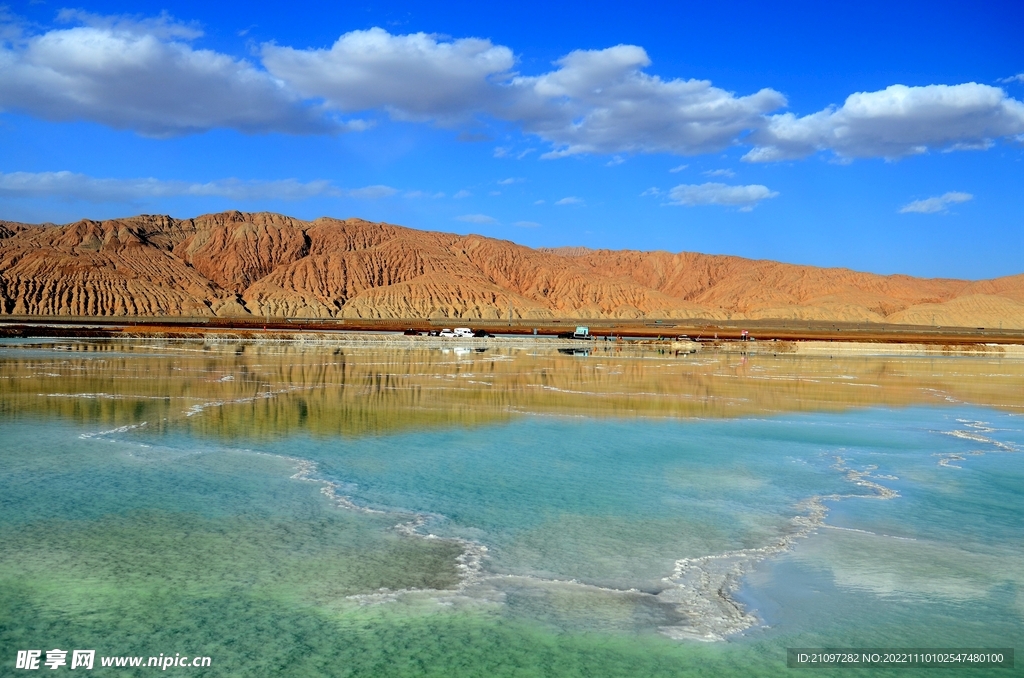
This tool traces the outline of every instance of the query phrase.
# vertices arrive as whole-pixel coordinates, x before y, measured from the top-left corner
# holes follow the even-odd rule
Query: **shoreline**
[[[291,318],[139,316],[18,316],[0,314],[0,337],[59,336],[112,336],[129,334],[195,336],[229,334],[250,337],[295,337],[311,334],[338,335],[423,333],[461,326],[501,337],[534,338],[553,338],[573,332],[577,326],[586,326],[595,339],[646,341],[697,340],[702,343],[733,342],[755,337],[760,342],[805,342],[812,341],[893,344],[964,345],[1024,345],[1024,329],[1007,329],[991,327],[956,327],[814,320],[742,320],[588,318],[536,319],[409,318],[405,319],[349,318]]]
[[[1016,344],[976,344],[901,342],[863,342],[854,340],[836,341],[806,341],[725,342],[710,349],[726,353],[817,356],[841,355],[845,357],[885,355],[972,356],[1024,358],[1024,343]]]
[[[835,340],[769,340],[747,341],[723,339],[707,341],[682,341],[644,337],[595,338],[590,340],[563,339],[548,335],[507,334],[483,338],[449,338],[425,336],[406,336],[401,333],[377,330],[302,331],[213,329],[190,327],[117,328],[33,326],[4,327],[0,324],[0,342],[5,339],[151,341],[177,341],[210,343],[291,344],[335,346],[369,346],[414,349],[465,349],[476,350],[492,348],[573,350],[576,355],[625,350],[653,351],[676,357],[693,354],[788,355],[825,357],[835,355],[854,356],[901,355],[1001,357],[1024,358],[1024,339],[1019,343],[979,343],[903,341],[867,341],[850,338]]]

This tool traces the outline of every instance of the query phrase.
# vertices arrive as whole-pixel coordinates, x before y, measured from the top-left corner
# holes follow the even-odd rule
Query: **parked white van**
[[[450,329],[446,328],[442,329],[438,336],[448,338],[452,338],[456,336],[454,332]]]
[[[459,338],[472,338],[474,335],[473,331],[469,328],[455,328],[453,333],[454,337]]]

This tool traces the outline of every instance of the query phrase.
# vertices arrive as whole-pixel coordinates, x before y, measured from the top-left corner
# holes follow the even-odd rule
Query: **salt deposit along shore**
[[[766,341],[764,342],[718,342],[708,346],[709,350],[765,354],[834,355],[968,355],[986,355],[1024,358],[1024,344],[977,344],[897,342],[819,341]]]
[[[852,337],[823,340],[766,339],[746,341],[729,338],[674,338],[630,335],[596,336],[590,340],[563,339],[547,334],[512,333],[486,337],[458,338],[406,334],[385,330],[337,330],[286,328],[229,328],[182,325],[117,325],[94,323],[62,323],[58,322],[22,324],[6,323],[0,326],[0,337],[17,338],[89,338],[194,340],[208,342],[292,342],[305,344],[355,345],[420,348],[532,348],[602,350],[627,348],[685,354],[704,352],[786,355],[952,355],[1024,357],[1024,336],[1015,343],[1011,337],[1001,337],[999,342],[983,342],[952,336],[948,341],[892,338],[884,341],[862,340]]]

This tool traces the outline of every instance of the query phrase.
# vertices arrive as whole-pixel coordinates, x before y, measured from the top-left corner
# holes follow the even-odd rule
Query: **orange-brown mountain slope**
[[[180,220],[164,216],[142,216],[98,222],[85,220],[67,225],[31,225],[0,221],[0,314],[124,316],[128,315],[387,318],[550,318],[778,318],[1024,328],[1024,275],[976,282],[891,276],[692,253],[591,250],[582,248],[534,249],[480,236],[420,231],[383,223],[325,218],[307,222],[276,214],[227,212]]]

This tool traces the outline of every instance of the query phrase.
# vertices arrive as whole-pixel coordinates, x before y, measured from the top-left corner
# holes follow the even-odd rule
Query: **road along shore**
[[[700,352],[720,352],[765,355],[950,355],[1024,358],[1024,334],[1014,342],[1009,336],[1000,337],[1001,341],[986,342],[967,340],[958,336],[887,334],[882,342],[849,333],[833,339],[759,339],[751,341],[729,338],[688,338],[635,335],[598,335],[590,340],[563,339],[553,335],[500,331],[491,337],[454,339],[382,329],[325,329],[294,325],[229,327],[203,325],[143,323],[100,319],[84,322],[70,322],[51,319],[26,323],[1,319],[0,338],[59,338],[196,340],[210,342],[292,342],[312,344],[386,346],[416,348],[539,348],[572,350],[576,353],[621,348],[655,350],[663,354],[684,355]]]

